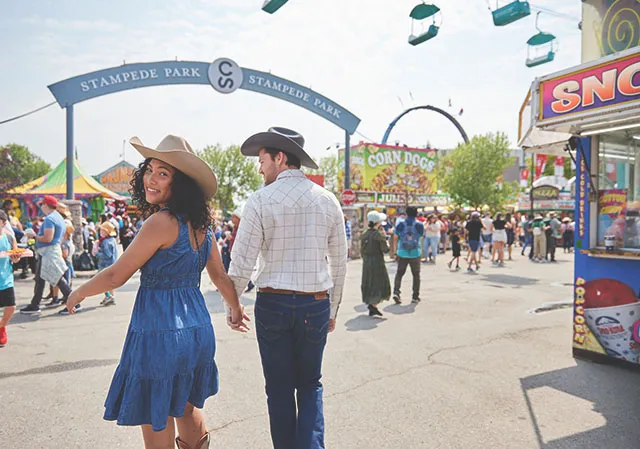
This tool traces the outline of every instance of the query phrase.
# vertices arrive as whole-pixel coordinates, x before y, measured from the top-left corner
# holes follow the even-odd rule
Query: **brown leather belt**
[[[328,291],[312,292],[305,292],[289,290],[280,289],[276,289],[269,287],[264,287],[257,290],[261,293],[273,294],[288,295],[300,295],[313,296],[317,300],[328,299]]]

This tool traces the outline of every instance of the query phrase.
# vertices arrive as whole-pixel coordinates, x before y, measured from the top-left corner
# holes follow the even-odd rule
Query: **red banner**
[[[561,156],[555,156],[554,173],[554,175],[560,177],[564,176],[564,166],[565,158]]]
[[[528,181],[530,173],[530,170],[525,168],[526,169],[522,169],[520,175],[520,184],[522,187],[526,187],[528,185]]]
[[[544,154],[540,154],[536,155],[536,164],[535,162],[536,168],[535,179],[537,179],[541,176],[545,169],[548,157],[548,155]]]
[[[306,174],[306,177],[313,182],[322,187],[324,187],[324,175],[320,174],[316,175],[312,174]]]

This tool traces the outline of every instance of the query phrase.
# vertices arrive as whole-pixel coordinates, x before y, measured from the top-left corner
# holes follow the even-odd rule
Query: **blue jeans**
[[[256,332],[265,380],[272,441],[275,449],[324,449],[324,424],[321,376],[322,357],[327,338],[330,312],[330,304],[329,299],[316,300],[313,295],[283,295],[258,292],[255,308]]]
[[[438,253],[438,246],[440,238],[439,236],[430,237],[425,235],[424,240],[424,257],[427,258],[429,257],[429,248],[431,248],[431,257],[435,260]]]

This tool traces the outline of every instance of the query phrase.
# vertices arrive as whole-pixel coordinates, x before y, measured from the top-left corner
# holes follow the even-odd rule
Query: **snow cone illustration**
[[[605,278],[600,278],[588,282],[584,284],[585,315],[588,326],[609,356],[634,363],[638,363],[640,352],[640,344],[633,339],[633,326],[640,318],[640,301],[631,287],[619,281]]]

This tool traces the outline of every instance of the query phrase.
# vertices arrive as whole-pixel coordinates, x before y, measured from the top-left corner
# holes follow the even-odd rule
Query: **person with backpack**
[[[398,263],[397,272],[395,277],[393,298],[396,304],[401,304],[400,288],[402,279],[408,266],[410,265],[413,279],[413,292],[412,303],[416,304],[421,301],[419,297],[420,283],[420,265],[422,248],[421,241],[425,232],[423,224],[416,220],[417,214],[417,209],[410,205],[406,210],[407,219],[396,225],[394,240],[397,250],[396,255],[396,259]]]

